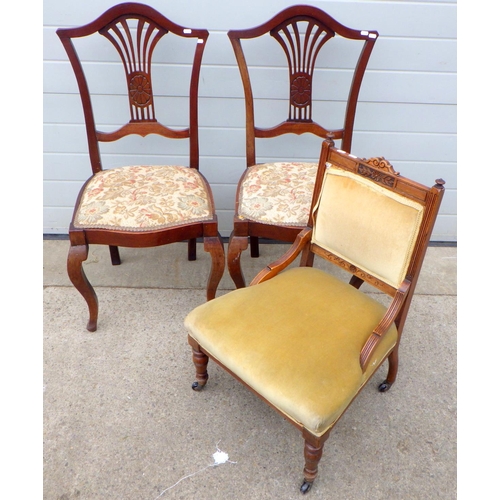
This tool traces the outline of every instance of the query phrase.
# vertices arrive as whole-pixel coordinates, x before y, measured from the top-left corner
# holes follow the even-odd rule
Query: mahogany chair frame
[[[375,43],[378,37],[378,32],[351,29],[343,25],[323,11],[315,7],[306,5],[297,5],[285,9],[264,24],[250,29],[228,31],[228,35],[234,51],[242,81],[245,101],[246,125],[246,160],[247,168],[256,165],[256,139],[276,137],[285,134],[297,134],[311,133],[323,139],[341,140],[341,149],[350,153],[358,97],[366,68]],[[362,41],[362,45],[352,79],[346,106],[343,129],[328,130],[312,119],[312,91],[313,75],[317,56],[322,47],[337,35],[347,39]],[[254,100],[249,71],[242,46],[241,40],[260,37],[269,34],[281,45],[285,53],[289,72],[289,115],[286,120],[271,128],[261,128],[255,125]],[[235,284],[238,288],[246,286],[240,263],[241,253],[246,250],[250,241],[252,257],[259,257],[259,238],[291,242],[304,227],[267,224],[250,220],[239,215],[239,203],[237,194],[233,227],[228,246],[228,269]],[[308,22],[304,40],[300,41],[299,22]],[[308,87],[308,95],[297,91],[298,79]],[[239,193],[243,177],[238,184],[237,193]]]
[[[157,134],[167,139],[189,139],[189,168],[199,170],[198,107],[198,91],[200,71],[203,53],[209,34],[206,29],[192,29],[178,25],[147,5],[130,2],[113,6],[92,22],[80,27],[60,29],[56,31],[65,49],[76,77],[83,107],[92,176],[103,170],[99,143],[115,141],[132,134],[137,134],[142,137],[152,134]],[[81,266],[88,256],[89,244],[109,245],[112,265],[119,265],[121,261],[118,247],[152,247],[188,240],[188,260],[196,260],[196,238],[203,238],[205,251],[210,252],[212,263],[207,285],[207,300],[213,299],[224,270],[225,260],[224,249],[214,208],[212,219],[199,222],[191,222],[161,229],[134,231],[115,229],[79,228],[74,225],[76,207],[69,229],[70,246],[67,265],[70,280],[87,302],[89,312],[88,331],[95,331],[97,327],[98,305],[97,297]],[[72,40],[96,34],[106,37],[118,51],[125,70],[127,88],[139,77],[150,85],[151,97],[146,105],[139,101],[129,92],[130,121],[113,132],[104,132],[97,130],[90,92],[83,67]],[[161,37],[169,33],[181,37],[197,39],[189,88],[189,126],[183,129],[173,129],[160,123],[156,118],[151,82],[151,69],[153,53]],[[214,207],[213,197],[209,185],[200,173],[206,185],[210,204]],[[138,23],[136,36],[129,24],[131,20]],[[84,186],[77,199],[77,208],[83,193]]]
[[[254,390],[217,359],[213,357],[188,333],[188,341],[192,348],[193,361],[196,369],[196,380],[192,386],[193,390],[200,391],[206,384],[209,378],[207,368],[209,358],[214,361],[301,431],[304,441],[304,480],[301,487],[301,493],[308,493],[318,473],[318,465],[322,455],[324,445],[335,425],[362,389],[371,379],[386,359],[388,360],[388,371],[386,377],[378,387],[379,392],[387,392],[396,380],[399,360],[398,353],[402,333],[433,228],[444,193],[444,180],[438,179],[433,187],[429,188],[402,176],[383,158],[360,159],[335,148],[333,141],[327,140],[323,142],[314,192],[312,208],[316,206],[321,191],[325,170],[329,164],[370,179],[374,182],[396,193],[401,194],[424,206],[423,218],[405,278],[401,285],[397,288],[368,273],[311,241],[313,233],[314,209],[311,210],[308,226],[300,231],[290,249],[278,260],[270,264],[255,276],[249,286],[255,285],[271,279],[284,270],[301,254],[300,266],[312,266],[312,256],[317,255],[351,274],[350,285],[359,289],[364,282],[368,283],[391,297],[392,301],[382,319],[365,343],[359,355],[359,362],[363,373],[367,369],[372,354],[391,324],[395,324],[398,331],[397,342],[370,377],[366,380],[348,406],[321,436],[315,435],[299,423],[292,419]]]

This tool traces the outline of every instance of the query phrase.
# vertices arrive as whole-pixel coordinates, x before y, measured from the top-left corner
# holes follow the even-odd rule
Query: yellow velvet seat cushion
[[[94,175],[85,185],[74,218],[75,227],[86,228],[118,229],[128,231],[142,231],[168,228],[191,222],[209,220],[215,217],[207,183],[197,169],[178,166],[125,166],[101,171]]]
[[[314,268],[300,267],[288,270],[263,283],[231,292],[197,307],[185,318],[185,325],[191,335],[210,354],[277,408],[316,435],[321,435],[336,421],[364,383],[394,346],[397,339],[397,329],[393,324],[377,348],[365,373],[361,369],[359,359],[362,347],[387,309],[377,301],[346,283],[323,271]]]

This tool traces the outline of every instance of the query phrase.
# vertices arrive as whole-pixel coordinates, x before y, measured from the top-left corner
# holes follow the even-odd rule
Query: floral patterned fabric
[[[317,170],[317,163],[280,162],[257,165],[247,168],[240,186],[238,216],[242,219],[248,219],[253,221],[276,225],[302,226],[307,224]]]
[[[80,228],[103,228],[133,231],[145,231],[171,227],[189,222],[208,220],[212,218],[214,211],[211,205],[206,183],[196,169],[177,166],[127,166],[102,171],[93,176],[86,186],[74,219],[74,226]]]

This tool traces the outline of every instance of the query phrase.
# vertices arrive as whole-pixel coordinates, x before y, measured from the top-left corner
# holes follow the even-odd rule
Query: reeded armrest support
[[[398,315],[405,302],[407,296],[411,286],[411,280],[405,279],[397,291],[391,303],[384,316],[365,343],[361,351],[360,358],[360,364],[363,371],[364,372],[368,364],[368,362],[373,352],[381,339]]]
[[[296,259],[298,255],[312,238],[312,228],[304,228],[297,236],[293,244],[285,254],[283,254],[281,258],[267,266],[256,275],[250,284],[250,286],[269,280],[291,264]]]

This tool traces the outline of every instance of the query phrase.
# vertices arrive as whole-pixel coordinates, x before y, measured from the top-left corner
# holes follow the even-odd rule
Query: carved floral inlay
[[[394,171],[394,168],[390,162],[383,157],[374,157],[367,160],[367,163],[375,167],[380,170],[383,170],[390,173],[397,175],[399,175],[399,172]]]
[[[304,73],[300,73],[292,77],[291,84],[291,100],[292,104],[298,107],[301,107],[309,105],[311,100],[311,92],[312,84],[310,75]]]
[[[370,274],[360,269],[352,264],[347,262],[343,259],[332,253],[328,251],[323,248],[319,247],[326,258],[334,262],[340,267],[346,270],[352,274],[357,276],[364,281],[368,282],[377,287],[384,287],[385,283],[381,282],[381,281]]]
[[[358,169],[358,173],[363,176],[371,179],[379,183],[389,187],[394,187],[395,183],[395,178],[391,175],[387,175],[382,172],[364,165],[360,164]]]
[[[131,101],[137,106],[144,107],[149,105],[152,97],[152,89],[151,82],[147,74],[141,72],[139,73],[136,72],[130,75],[129,84],[129,93]]]

